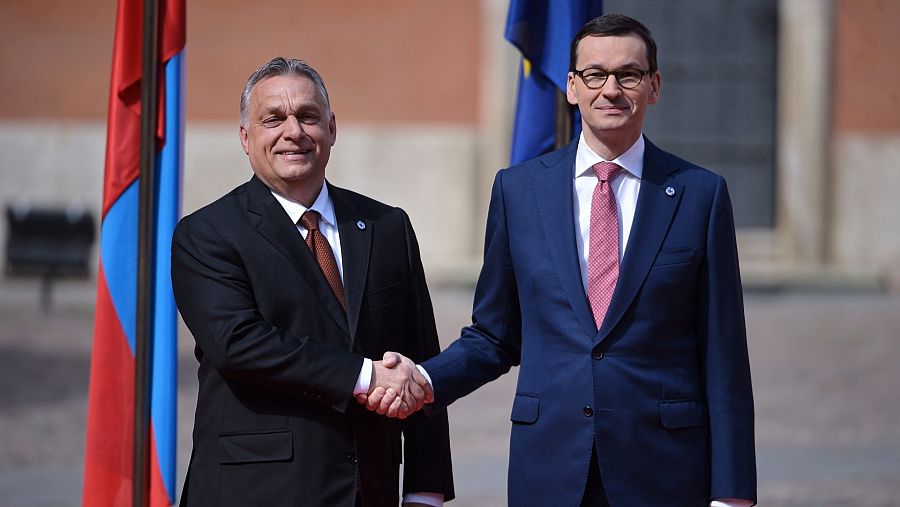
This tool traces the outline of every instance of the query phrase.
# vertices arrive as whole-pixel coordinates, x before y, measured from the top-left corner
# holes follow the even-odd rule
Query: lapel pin
[[[365,230],[366,228],[366,226],[364,222],[360,220],[356,224],[359,230]]]
[[[665,192],[667,196],[671,197],[675,195],[675,190],[673,187],[669,186],[667,188],[666,186]]]

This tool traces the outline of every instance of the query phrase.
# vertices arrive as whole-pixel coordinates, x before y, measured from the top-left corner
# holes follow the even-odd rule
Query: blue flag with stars
[[[517,164],[553,150],[555,146],[555,128],[557,89],[565,94],[571,41],[584,24],[602,13],[602,0],[510,0],[505,36],[520,52],[522,56],[511,150],[511,164]],[[573,120],[573,132],[580,133],[580,120],[576,114]]]

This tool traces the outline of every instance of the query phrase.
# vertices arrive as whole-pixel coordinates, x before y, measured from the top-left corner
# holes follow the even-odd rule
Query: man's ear
[[[246,128],[242,124],[239,128],[239,136],[241,144],[245,154],[249,155],[249,150],[248,133]]]
[[[567,77],[566,96],[567,100],[570,105],[577,106],[577,96],[575,92],[575,75],[571,72],[569,72]]]
[[[331,135],[331,146],[334,146],[336,139],[336,121],[334,113],[332,112],[330,117],[329,124],[329,128]]]
[[[661,74],[657,70],[651,78],[650,84],[651,86],[651,90],[649,98],[648,103],[653,104],[657,103],[659,99],[660,94],[661,82]]]

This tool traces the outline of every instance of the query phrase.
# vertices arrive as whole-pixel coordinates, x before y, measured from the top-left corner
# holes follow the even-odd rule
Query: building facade
[[[661,100],[648,114],[647,134],[658,144],[726,175],[734,199],[744,277],[748,286],[778,287],[881,288],[900,291],[900,201],[893,194],[900,186],[900,74],[895,55],[900,49],[900,3],[881,0],[762,0],[720,1],[606,0],[606,9],[641,18],[658,37],[663,81]],[[463,0],[456,2],[381,1],[235,2],[192,0],[188,5],[186,157],[183,213],[191,212],[249,178],[251,172],[238,142],[238,98],[248,74],[263,62],[276,55],[307,59],[324,75],[337,119],[338,138],[329,167],[329,180],[407,209],[414,221],[431,283],[470,283],[477,274],[490,187],[495,171],[507,165],[518,61],[517,53],[503,38],[507,2],[503,0]],[[88,0],[74,4],[7,0],[0,7],[0,204],[86,208],[99,215],[115,2]]]

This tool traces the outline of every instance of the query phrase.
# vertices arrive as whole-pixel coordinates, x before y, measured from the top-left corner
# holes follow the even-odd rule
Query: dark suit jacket
[[[366,506],[397,505],[401,457],[405,458],[404,492],[437,492],[453,498],[447,418],[427,419],[418,413],[404,421],[390,420],[364,410],[351,397],[364,357],[380,359],[385,350],[397,350],[418,362],[439,352],[433,312],[414,233],[406,213],[352,192],[329,185],[339,228],[348,311],[346,316],[293,222],[261,181],[254,177],[224,197],[181,220],[173,236],[172,275],[177,306],[196,341],[195,353],[199,363],[199,391],[193,436],[194,447],[181,504],[193,506],[353,506],[358,483]]]
[[[476,290],[472,323],[446,351],[423,364],[434,382],[437,410],[521,363],[511,418],[513,422],[508,476],[510,505],[577,506],[584,490],[592,446],[596,446],[602,478],[611,507],[650,506],[703,507],[714,497],[755,498],[754,416],[739,273],[731,206],[723,178],[660,150],[648,141],[635,217],[612,301],[601,329],[596,328],[584,290],[576,248],[573,197],[574,160],[577,144],[500,172],[495,179],[487,223],[484,264]]]

